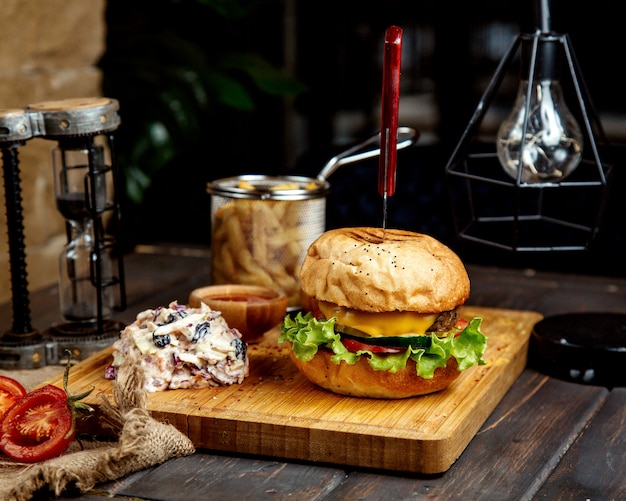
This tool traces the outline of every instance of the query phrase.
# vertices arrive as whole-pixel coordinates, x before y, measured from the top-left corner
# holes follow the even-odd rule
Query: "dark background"
[[[398,190],[390,202],[388,225],[431,234],[454,248],[466,262],[552,269],[613,275],[624,274],[621,258],[624,242],[624,144],[626,140],[626,103],[621,66],[625,41],[617,1],[599,0],[581,7],[565,0],[552,1],[553,28],[569,35],[596,109],[613,146],[613,184],[600,233],[587,252],[519,254],[457,239],[445,178],[445,166],[504,51],[520,31],[533,31],[533,1],[390,1],[360,2],[351,0],[310,2],[303,0],[234,2],[246,11],[240,16],[224,16],[211,6],[219,2],[162,0],[108,1],[108,49],[102,60],[106,95],[120,99],[122,121],[117,140],[123,170],[126,150],[140,143],[137,133],[167,99],[168,77],[156,73],[148,77],[119,63],[121,58],[153,59],[164,66],[181,54],[181,50],[164,51],[161,44],[175,36],[194,47],[202,57],[196,63],[210,65],[223,51],[235,50],[254,52],[304,85],[304,91],[294,97],[268,95],[243,80],[256,103],[253,110],[238,110],[218,102],[199,107],[187,98],[188,117],[171,127],[178,135],[170,152],[148,160],[145,169],[150,182],[140,202],[124,199],[124,227],[127,244],[168,242],[205,245],[210,243],[209,196],[205,190],[206,181],[247,173],[316,175],[330,157],[378,132],[383,37],[386,28],[394,23],[404,29],[400,124],[416,127],[422,135],[416,147],[398,153]],[[328,198],[328,226],[381,225],[382,203],[376,192],[376,160],[343,167],[329,179],[333,188]],[[507,99],[513,100],[515,86],[505,87],[494,114],[505,113]],[[495,124],[489,123],[481,130],[485,138],[493,137]],[[185,97],[168,101],[184,108]]]

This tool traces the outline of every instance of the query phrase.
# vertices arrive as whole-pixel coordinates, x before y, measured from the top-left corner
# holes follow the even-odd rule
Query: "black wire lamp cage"
[[[533,33],[521,33],[513,42],[500,62],[446,167],[446,176],[457,233],[461,239],[515,252],[583,251],[588,249],[598,232],[603,214],[612,166],[604,162],[610,153],[610,146],[593,106],[568,35],[552,32],[548,0],[536,0],[537,28]],[[626,331],[626,315],[607,312],[565,313],[547,317],[535,325],[530,339],[529,360],[540,371],[571,382],[611,386],[626,386],[624,335]],[[514,62],[519,63],[517,97],[510,113],[500,124],[495,141],[487,142],[479,138],[480,127],[490,107],[501,95],[500,89]]]
[[[611,165],[602,161],[608,156],[609,143],[594,108],[568,35],[551,31],[549,6],[547,0],[538,0],[537,5],[537,28],[535,33],[520,33],[505,53],[446,166],[446,176],[457,234],[463,239],[511,251],[526,252],[586,250],[598,232],[608,188]],[[491,105],[501,97],[503,81],[519,69],[517,96],[510,114],[500,125],[495,142],[488,143],[479,138],[480,127]],[[571,97],[567,106],[565,96]]]

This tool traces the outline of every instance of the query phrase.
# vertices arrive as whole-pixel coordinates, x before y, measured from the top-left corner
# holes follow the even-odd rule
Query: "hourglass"
[[[92,145],[82,139],[53,149],[53,160],[56,206],[67,222],[68,241],[59,258],[59,297],[62,317],[68,322],[83,324],[95,324],[98,318],[110,319],[113,303],[111,291],[107,285],[111,283],[112,273],[110,257],[106,250],[95,246],[94,235],[94,216],[106,209],[112,202],[107,195],[107,172],[105,166],[103,147]]]
[[[115,161],[113,134],[120,124],[117,100],[104,97],[92,97],[40,102],[23,109],[0,110],[0,146],[5,184],[13,311],[13,324],[10,330],[0,337],[0,368],[15,369],[29,369],[51,364],[63,363],[66,351],[71,351],[73,360],[80,360],[108,346],[118,337],[123,324],[111,318],[114,310],[121,311],[126,308],[122,249],[113,234],[121,234],[117,165]],[[67,242],[59,258],[59,293],[62,322],[58,322],[42,333],[31,326],[24,237],[23,213],[17,150],[29,140],[36,137],[58,141],[52,153],[56,207],[66,220]]]

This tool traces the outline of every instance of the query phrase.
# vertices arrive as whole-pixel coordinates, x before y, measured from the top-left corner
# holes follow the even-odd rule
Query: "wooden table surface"
[[[66,498],[87,500],[122,499],[180,500],[221,499],[287,500],[356,499],[362,500],[445,499],[497,500],[527,499],[610,500],[626,499],[626,387],[611,388],[573,383],[546,376],[528,365],[456,462],[444,474],[426,475],[360,470],[333,465],[285,461],[278,458],[247,457],[201,450],[192,455],[132,474],[117,481],[99,485],[83,496]],[[471,305],[536,311],[546,316],[563,313],[596,311],[626,313],[626,279],[557,274],[469,265],[468,270],[472,282]],[[169,303],[173,298],[185,302],[191,290],[209,282],[209,259],[205,251],[142,247],[126,258],[128,308],[116,317],[127,324],[143,309]],[[55,289],[31,293],[31,313],[34,327],[43,330],[59,318]],[[45,379],[54,368],[14,372],[15,377],[30,380]],[[10,304],[0,305],[0,330],[5,332],[11,325]]]

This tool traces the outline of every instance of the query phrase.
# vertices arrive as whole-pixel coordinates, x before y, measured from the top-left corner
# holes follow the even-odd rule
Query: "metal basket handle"
[[[375,157],[380,155],[380,134],[376,134],[365,141],[352,147],[345,151],[331,158],[319,173],[317,177],[319,180],[324,181],[341,166],[363,160],[369,158]],[[398,127],[397,131],[398,135],[397,146],[397,150],[403,149],[416,143],[419,137],[419,132],[410,127]],[[361,151],[372,144],[377,144],[378,148]]]

